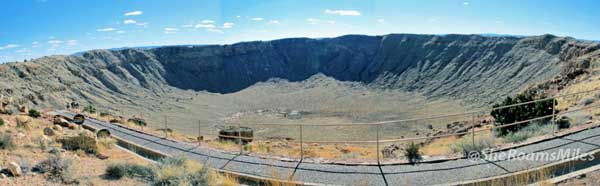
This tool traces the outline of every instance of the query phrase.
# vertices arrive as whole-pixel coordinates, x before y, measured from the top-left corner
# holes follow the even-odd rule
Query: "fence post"
[[[477,122],[476,119],[477,121],[477,117],[475,113],[473,113],[472,116],[473,121],[472,126],[472,145],[475,146],[475,126]]]
[[[167,133],[168,126],[167,121],[167,117],[168,116],[164,115],[164,130],[163,130],[165,134],[165,138],[168,138],[168,131]]]
[[[237,132],[238,134],[238,142],[240,146],[240,155],[244,154],[243,153],[243,147],[241,135],[241,126],[238,122],[238,128],[237,126],[238,130]]]
[[[559,127],[556,125],[555,112],[556,99],[555,97],[551,100],[553,100],[552,111],[552,122],[551,120],[553,128],[552,129],[552,133],[553,135],[557,132],[554,130],[557,130],[555,129]]]
[[[376,133],[376,146],[377,154],[376,152],[377,156],[377,163],[380,164],[380,154],[379,145],[380,133],[379,135],[380,131],[380,125],[377,125],[376,130],[377,128]]]
[[[201,134],[201,122],[202,121],[198,120],[198,138],[197,136],[198,143],[200,146],[202,139],[203,141],[203,138]]]
[[[302,161],[303,157],[303,152],[304,154],[303,147],[303,128],[302,124],[297,125],[299,126],[300,134],[300,158]]]

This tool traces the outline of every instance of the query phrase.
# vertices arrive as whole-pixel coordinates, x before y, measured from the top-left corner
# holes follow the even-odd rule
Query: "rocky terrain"
[[[14,99],[14,105],[25,104],[38,108],[64,108],[68,103],[77,102],[84,106],[95,105],[99,111],[127,115],[140,113],[154,121],[162,121],[162,115],[185,118],[190,121],[173,122],[183,130],[190,125],[196,126],[197,120],[206,123],[226,120],[240,113],[255,112],[261,110],[295,110],[313,114],[314,118],[330,118],[313,122],[341,122],[372,121],[434,115],[452,112],[461,112],[468,108],[483,107],[507,95],[513,95],[522,90],[533,87],[542,90],[556,90],[568,85],[570,81],[597,67],[600,62],[600,47],[598,43],[548,35],[528,37],[487,37],[476,35],[430,35],[392,34],[382,36],[351,35],[321,39],[296,38],[267,41],[246,42],[228,45],[158,47],[149,49],[94,50],[71,56],[55,56],[45,57],[22,63],[11,63],[0,65],[0,94]]]

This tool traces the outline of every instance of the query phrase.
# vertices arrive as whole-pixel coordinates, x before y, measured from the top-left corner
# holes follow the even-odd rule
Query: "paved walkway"
[[[248,175],[280,179],[285,179],[293,175],[293,180],[308,183],[316,183],[326,185],[432,185],[452,183],[479,179],[508,174],[556,162],[566,158],[544,161],[532,161],[525,158],[506,157],[498,160],[485,160],[481,159],[473,160],[462,159],[435,163],[426,163],[415,165],[349,166],[300,162],[289,162],[221,152],[188,143],[178,142],[151,135],[146,134],[93,119],[87,119],[83,124],[95,128],[108,128],[113,136],[142,146],[149,149],[169,155],[185,154],[191,159],[206,163],[215,168]],[[542,153],[565,153],[568,148],[572,153],[565,155],[571,157],[575,155],[575,150],[579,149],[579,155],[600,149],[600,127],[589,129],[558,138],[514,149],[523,154]],[[56,111],[57,114],[67,117],[73,117],[74,113],[63,111]],[[600,164],[600,156],[598,160],[590,161],[588,165]],[[506,154],[508,152],[498,152],[494,155]]]

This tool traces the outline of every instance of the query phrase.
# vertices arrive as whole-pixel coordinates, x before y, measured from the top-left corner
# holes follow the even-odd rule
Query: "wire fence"
[[[460,146],[469,144],[473,146],[486,141],[491,141],[493,147],[498,147],[545,135],[552,135],[567,129],[559,127],[558,121],[567,117],[572,128],[596,126],[596,119],[595,111],[600,105],[595,102],[599,88],[591,90],[553,96],[521,103],[467,112],[441,115],[423,118],[354,123],[292,123],[244,123],[240,122],[212,123],[203,122],[192,116],[184,117],[154,114],[134,113],[115,110],[108,108],[98,108],[98,113],[115,116],[127,116],[141,118],[146,118],[150,121],[162,121],[162,123],[152,123],[152,129],[136,126],[138,130],[145,130],[168,138],[172,138],[239,153],[252,153],[302,159],[306,158],[319,159],[353,161],[375,161],[404,159],[403,152],[407,145],[412,143],[420,145],[421,153],[427,156],[462,156]],[[493,111],[522,107],[534,107],[535,103],[552,101],[552,113],[509,123],[497,124],[495,119],[489,114]],[[498,136],[497,131],[504,128],[522,125],[527,123],[533,127],[527,131],[515,131],[507,136]],[[234,132],[233,135],[222,133],[226,128],[235,131],[252,130],[252,135],[248,136],[241,132]]]

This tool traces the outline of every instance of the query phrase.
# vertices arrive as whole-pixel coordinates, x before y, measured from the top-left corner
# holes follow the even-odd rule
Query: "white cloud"
[[[128,12],[123,15],[125,16],[136,16],[141,15],[144,13],[141,11],[131,11],[133,12]]]
[[[115,32],[118,34],[122,34],[127,33],[125,31],[121,30]]]
[[[111,32],[117,30],[114,28],[101,28],[96,30],[99,32]]]
[[[183,25],[180,27],[187,28],[191,28],[195,26],[191,24],[186,24],[188,25]]]
[[[67,45],[72,46],[74,46],[78,44],[78,41],[76,40],[69,40],[68,42],[67,40]]]
[[[239,15],[237,15],[236,18],[241,18],[241,16]]]
[[[123,23],[124,24],[136,24],[137,22],[136,21],[131,19],[126,19],[128,20],[124,20]]]
[[[211,20],[202,20],[201,23],[204,24],[212,24],[216,22],[212,20]]]
[[[309,24],[313,24],[314,25],[322,23],[335,24],[335,21],[329,20],[322,20],[313,18],[309,18],[305,21],[309,22]]]
[[[11,48],[15,48],[19,47],[19,45],[13,44],[8,44],[4,46],[0,46],[0,50],[11,49]]]
[[[174,28],[164,28],[165,31],[177,31],[180,29]]]
[[[345,16],[360,16],[361,14],[361,13],[355,10],[333,10],[327,9],[323,12],[326,14],[336,15]]]
[[[230,22],[226,22],[222,24],[224,25],[221,27],[225,29],[232,28],[235,24]]]
[[[470,3],[466,1],[462,3],[464,6],[469,6],[470,4]]]
[[[387,24],[387,21],[384,19],[377,19],[377,22],[381,24]]]
[[[64,42],[60,40],[50,40],[46,43],[50,44],[54,44],[52,45],[57,44],[61,44]]]
[[[277,20],[271,20],[266,24],[279,24],[281,23]]]
[[[38,45],[40,43],[38,41],[34,41],[33,43],[32,41],[32,45]]]
[[[26,48],[22,48],[22,49],[17,50],[14,52],[19,53],[24,53],[30,51]]]
[[[170,31],[166,31],[163,33],[168,34],[175,34],[178,32]]]
[[[265,19],[261,17],[254,17],[256,18],[252,18],[251,20],[256,21],[261,21]]]
[[[145,27],[150,23],[144,22],[140,23],[136,23],[137,26],[141,26]]]
[[[196,27],[194,28],[207,28],[211,29],[212,28],[216,28],[216,26],[212,24],[198,24],[194,26]]]
[[[206,31],[211,32],[219,33],[223,34],[224,32],[223,31],[219,29],[209,28],[210,29],[206,29]]]

